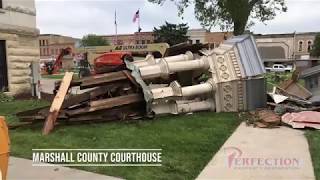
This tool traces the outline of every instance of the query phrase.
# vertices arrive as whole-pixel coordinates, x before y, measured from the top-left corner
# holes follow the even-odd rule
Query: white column
[[[185,61],[192,60],[194,57],[192,53],[193,52],[188,51],[184,54],[180,54],[180,55],[173,56],[162,58],[156,58],[156,59],[151,55],[147,55],[147,57],[143,60],[141,60],[133,62],[133,63],[136,67],[140,67],[149,65],[153,65],[159,63],[161,61],[172,62]]]
[[[203,58],[195,60],[187,61],[171,62],[167,62],[163,60],[158,63],[154,65],[143,66],[139,68],[140,74],[143,80],[144,79],[149,79],[159,77],[166,78],[171,74],[176,72],[180,72],[192,70],[203,69],[208,69],[210,65],[209,65],[207,57],[203,57]]]
[[[154,100],[171,97],[189,97],[204,94],[208,93],[212,93],[212,96],[214,96],[215,86],[211,79],[204,83],[200,84],[191,86],[181,87],[181,85],[176,81],[173,82],[167,87],[152,89],[151,92]]]

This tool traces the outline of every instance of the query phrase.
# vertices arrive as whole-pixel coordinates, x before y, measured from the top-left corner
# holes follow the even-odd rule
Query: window
[[[136,40],[136,44],[139,44],[139,40]]]
[[[300,53],[303,49],[303,41],[299,41],[299,45],[298,50]]]
[[[200,40],[196,40],[196,44],[200,44]]]
[[[308,41],[308,51],[309,53],[312,49],[312,41]]]
[[[0,8],[3,8],[2,1],[3,0],[0,0]]]
[[[147,44],[150,44],[150,40],[147,40]]]
[[[191,40],[189,40],[189,44],[192,44],[194,42]]]
[[[145,40],[142,40],[142,44],[145,44]]]

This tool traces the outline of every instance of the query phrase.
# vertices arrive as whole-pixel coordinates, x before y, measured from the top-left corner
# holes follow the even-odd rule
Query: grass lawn
[[[44,79],[51,79],[62,80],[63,76],[64,78],[64,73],[60,74],[56,74],[48,75],[42,75],[40,76]],[[73,75],[73,79],[78,79],[79,78],[78,73],[76,73]]]
[[[11,145],[11,155],[31,159],[32,153],[32,148],[99,148],[103,149],[114,148],[162,148],[162,167],[78,167],[81,169],[98,173],[130,179],[194,179],[201,171],[226,140],[240,123],[235,113],[214,113],[204,112],[191,115],[161,117],[152,120],[129,122],[116,122],[112,123],[66,126],[61,126],[56,128],[53,133],[48,136],[41,136],[41,125],[36,127],[28,128],[22,128],[10,131]],[[17,119],[14,113],[18,111],[34,108],[48,104],[47,102],[27,100],[28,101],[17,101],[2,103],[0,105],[0,115],[6,115],[9,123],[15,123]]]
[[[312,130],[310,130],[306,132],[306,136],[308,140],[309,144],[309,147],[312,159],[315,172],[316,179],[319,180],[320,180],[320,131]]]
[[[42,78],[47,79],[58,79],[59,80],[63,78],[64,76],[64,74],[57,74],[55,75],[41,75]]]

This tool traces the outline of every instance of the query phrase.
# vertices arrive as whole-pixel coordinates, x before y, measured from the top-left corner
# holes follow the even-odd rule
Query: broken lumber
[[[130,94],[128,95],[122,96],[100,100],[90,102],[90,107],[81,108],[73,110],[69,110],[65,112],[68,116],[72,116],[76,115],[83,114],[100,110],[112,109],[111,108],[125,105],[129,104],[136,103],[140,102],[144,100],[143,96],[140,94]]]
[[[64,78],[63,76],[62,82],[58,91],[54,99],[49,111],[49,114],[44,124],[43,131],[42,130],[43,135],[46,135],[50,133],[54,127],[56,120],[59,114],[60,108],[61,108],[64,101],[66,95],[68,91],[74,73],[72,72],[66,72]]]

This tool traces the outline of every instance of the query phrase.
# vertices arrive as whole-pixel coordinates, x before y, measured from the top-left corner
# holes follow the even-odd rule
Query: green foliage
[[[154,28],[154,30],[153,31],[155,35],[155,42],[165,42],[169,44],[170,46],[181,43],[187,42],[188,38],[187,33],[189,26],[188,28],[187,24],[173,24],[166,22],[164,22],[166,23],[158,28],[160,29]]]
[[[80,44],[84,47],[89,46],[105,46],[109,45],[109,42],[104,39],[103,38],[103,37],[95,35],[96,34],[91,34],[84,36],[81,40]]]
[[[32,157],[32,149],[41,148],[83,148],[108,149],[129,148],[138,149],[142,148],[151,149],[162,149],[162,167],[76,167],[84,170],[112,176],[121,177],[124,179],[154,180],[161,179],[195,179],[197,176],[236,128],[240,122],[235,113],[225,113],[203,112],[190,115],[159,117],[152,120],[137,121],[125,123],[124,121],[107,123],[65,126],[56,126],[53,132],[48,136],[42,136],[41,131],[43,123],[30,127],[14,129],[10,131],[11,146],[11,155],[31,159]],[[48,105],[48,103],[28,100],[29,101],[17,101],[6,103],[0,103],[0,114],[5,115],[9,124],[14,124],[18,122],[17,118],[14,114],[20,111],[33,109],[42,106]]]
[[[311,155],[314,168],[315,175],[317,180],[319,180],[320,178],[320,142],[320,131],[318,130],[307,130],[309,131],[305,131],[306,136],[308,141],[310,153]]]
[[[315,39],[313,47],[311,52],[311,56],[318,57],[320,57],[320,34],[317,34],[316,38]]]
[[[219,25],[222,30],[228,30],[233,28],[234,34],[237,35],[243,34],[247,27],[254,24],[253,20],[255,19],[262,22],[273,19],[278,11],[282,11],[284,12],[288,9],[285,5],[285,0],[210,0],[212,1],[204,0],[170,0],[174,1],[178,8],[179,15],[183,14],[185,8],[186,8],[192,4],[194,4],[195,8],[194,10],[196,18],[200,21],[201,25],[209,29],[209,30],[214,26]],[[150,2],[160,4],[162,5],[166,0],[147,0]]]
[[[11,96],[9,96],[1,92],[0,93],[0,103],[6,102],[10,102],[14,100],[15,99]]]

